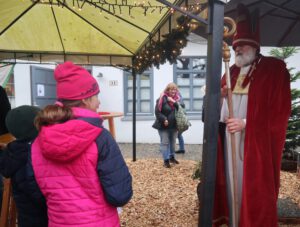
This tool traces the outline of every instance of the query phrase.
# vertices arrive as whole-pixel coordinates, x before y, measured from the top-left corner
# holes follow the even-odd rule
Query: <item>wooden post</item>
[[[206,86],[205,107],[204,132],[203,145],[201,178],[200,195],[199,221],[198,224],[199,227],[205,227],[212,226],[214,200],[215,188],[216,170],[217,150],[220,106],[220,81],[222,62],[222,42],[223,34],[224,4],[222,1],[212,0],[209,3],[209,24],[207,29],[208,31],[207,65]]]
[[[12,189],[11,180],[6,178],[4,178],[3,183],[3,197],[1,207],[0,223],[0,227],[15,227],[16,225],[16,208],[15,203],[12,196]],[[14,140],[15,139],[11,134],[7,133],[8,134],[1,135],[0,138],[0,143],[6,144]]]

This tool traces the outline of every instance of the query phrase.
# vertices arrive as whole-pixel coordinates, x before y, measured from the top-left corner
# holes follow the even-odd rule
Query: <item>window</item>
[[[174,81],[178,86],[184,102],[186,111],[190,114],[196,113],[200,113],[202,109],[202,105],[203,101],[206,72],[206,57],[180,57],[174,65]]]
[[[153,69],[144,72],[144,73],[136,75],[136,110],[137,116],[152,116],[153,114],[153,89],[152,91],[153,83]],[[133,109],[133,77],[131,73],[127,72],[125,72],[124,84],[125,110],[125,115],[132,115]]]
[[[10,103],[11,104],[11,108],[15,108],[15,90],[14,71],[14,65],[9,65],[3,66],[5,65],[0,65],[0,80],[2,81],[2,85],[6,92]]]
[[[15,88],[14,77],[14,73],[12,72],[6,85],[5,88],[9,101],[11,105],[11,108],[15,108],[16,107],[15,104]]]

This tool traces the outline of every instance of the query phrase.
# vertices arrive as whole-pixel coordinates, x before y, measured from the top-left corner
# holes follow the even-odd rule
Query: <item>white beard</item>
[[[249,65],[253,62],[256,56],[256,49],[254,48],[249,49],[247,52],[242,53],[239,53],[239,54],[235,56],[235,62],[236,66],[241,68],[242,67]]]

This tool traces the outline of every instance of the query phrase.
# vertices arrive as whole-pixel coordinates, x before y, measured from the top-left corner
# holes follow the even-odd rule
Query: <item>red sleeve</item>
[[[290,75],[283,61],[278,62],[278,67],[274,73],[275,78],[272,83],[272,93],[270,99],[269,107],[273,114],[270,115],[269,122],[270,128],[271,150],[274,152],[273,161],[275,167],[274,172],[277,176],[276,177],[276,184],[275,188],[279,190],[279,178],[281,160],[282,152],[284,147],[286,135],[286,130],[288,122],[289,117],[291,112],[291,100],[290,79]],[[278,196],[278,190],[277,193]]]

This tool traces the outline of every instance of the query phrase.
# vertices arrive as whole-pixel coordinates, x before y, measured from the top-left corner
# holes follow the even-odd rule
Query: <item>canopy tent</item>
[[[78,64],[105,65],[114,65],[127,66],[132,64],[132,59],[153,40],[159,40],[172,29],[176,27],[176,19],[181,13],[170,14],[171,10],[155,0],[150,0],[146,2],[130,0],[25,0],[0,0],[0,62],[9,62],[13,63],[25,60],[44,63],[70,60]],[[199,0],[195,3],[208,3],[209,9],[208,25],[199,29],[208,40],[206,90],[204,135],[203,144],[203,159],[202,179],[204,183],[201,192],[201,208],[199,226],[212,226],[212,206],[214,198],[214,189],[216,154],[220,97],[220,83],[224,11],[224,7],[229,14],[235,8],[237,3],[242,2],[252,7],[254,4],[263,2],[268,4],[279,3],[275,8],[286,8],[285,4],[292,3],[296,10],[298,0],[232,0],[232,3],[227,0]],[[133,144],[135,144],[135,111],[136,105],[133,105]],[[169,0],[169,4],[180,5],[180,0]],[[299,23],[299,13],[296,13],[295,23]],[[133,92],[133,103],[135,103],[135,82]],[[283,33],[289,33],[293,30],[288,29]],[[299,37],[299,33],[295,31],[294,35]],[[229,2],[227,11],[225,2]],[[294,45],[288,42],[284,45]],[[272,19],[267,23],[273,23]],[[278,34],[274,32],[272,36]]]
[[[0,63],[59,63],[66,61],[72,61],[77,64],[88,65],[108,65],[129,68],[133,66],[134,58],[141,57],[140,53],[144,54],[153,43],[159,44],[160,40],[164,40],[166,35],[177,29],[177,20],[182,14],[172,9],[168,6],[155,0],[36,0],[0,0]],[[207,8],[207,0],[171,0],[167,2],[176,6],[184,5],[186,11],[194,11],[200,9],[205,17]],[[133,83],[133,160],[135,160],[136,120],[136,83]],[[136,78],[136,70],[132,70],[134,81]]]
[[[235,0],[231,0],[225,7],[225,16],[235,18],[236,14],[236,6],[240,1],[244,4],[249,8],[250,12],[255,12],[255,10],[258,10],[260,26],[261,28],[260,38],[260,42],[262,46],[275,46],[279,47],[284,46],[300,46],[300,22],[299,18],[300,14],[300,0]]]
[[[173,28],[177,26],[176,19],[180,14],[175,12],[173,15],[168,7],[154,0],[75,0],[12,0],[8,1],[4,0],[0,0],[0,62],[6,62],[15,63],[20,60],[33,62],[48,63],[54,62],[58,63],[70,60],[77,64],[130,66],[132,63],[132,57],[136,55],[140,50],[154,40],[159,40]],[[171,0],[170,3],[178,5],[183,1],[181,0]]]
[[[236,7],[240,2],[247,6],[252,13],[256,12],[259,16],[260,32],[260,42],[261,46],[281,47],[286,46],[300,46],[300,37],[299,33],[300,29],[300,22],[299,18],[300,14],[300,0],[233,0],[228,0],[228,2],[224,7],[224,16],[229,17],[234,19],[236,16]],[[203,37],[207,37],[208,33],[202,26],[193,32]],[[230,45],[232,41],[230,38],[225,41]]]

